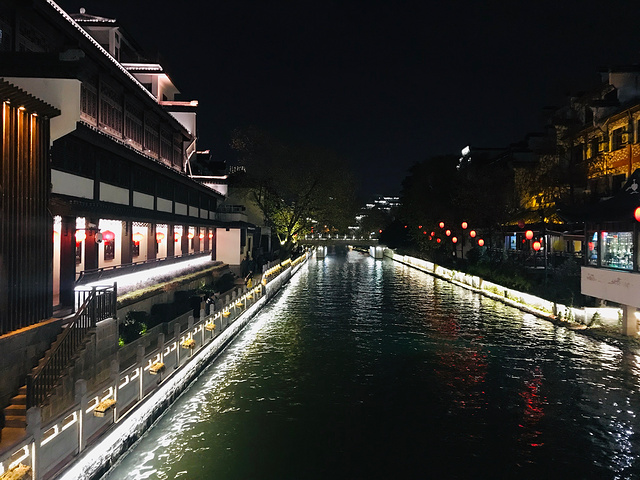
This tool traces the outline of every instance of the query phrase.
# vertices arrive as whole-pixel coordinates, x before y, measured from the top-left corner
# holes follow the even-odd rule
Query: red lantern
[[[640,222],[640,207],[637,207],[634,212],[634,217],[636,220],[636,221]]]
[[[476,236],[476,232],[475,230],[471,230],[469,233],[469,234],[471,238],[475,238]]]
[[[439,238],[438,237],[436,241],[438,242],[436,243],[441,243],[441,239]]]
[[[107,241],[112,241],[115,239],[115,235],[114,232],[107,230],[103,232],[102,233],[102,237],[104,241],[109,242]]]
[[[463,228],[461,229],[466,229],[468,226],[467,222],[462,222],[461,227]]]
[[[519,220],[517,224],[520,229],[524,228],[525,224],[526,223],[522,220]]]
[[[445,234],[448,236],[452,235],[451,234],[451,231],[450,230],[446,230]]]
[[[135,244],[137,245],[144,239],[144,235],[142,233],[138,232],[135,232],[132,237]]]
[[[208,237],[210,238],[208,239],[212,239],[213,237],[213,233],[209,233]]]
[[[484,241],[481,237],[478,241],[478,245],[481,247],[484,246]]]
[[[439,225],[440,228],[444,228],[445,225],[444,222],[440,222]]]
[[[454,244],[457,243],[458,240],[457,237],[453,236],[455,237],[452,237],[452,241]]]
[[[86,232],[82,230],[77,230],[75,233],[75,237],[77,247],[80,243],[82,243],[86,238]]]
[[[533,237],[533,231],[529,230],[528,229],[525,233],[525,236],[527,240],[531,240]]]
[[[535,251],[539,251],[541,247],[541,245],[539,241],[535,241],[534,243],[533,241],[533,248]]]
[[[433,237],[434,235],[435,237],[435,233],[433,230],[430,235]]]
[[[404,227],[405,229],[409,227],[407,226],[406,224]]]
[[[200,233],[199,236],[199,237],[201,240],[205,238],[205,237],[204,233]]]
[[[425,231],[423,231],[423,234],[425,235],[428,233]]]
[[[161,232],[157,232],[156,235],[156,241],[157,243],[161,243],[164,238],[165,238],[165,234]]]
[[[422,225],[419,225],[418,228],[421,229],[422,229]]]
[[[181,236],[181,234],[177,232],[175,232],[174,235],[174,241],[177,242],[180,240]]]
[[[188,238],[191,239],[195,238],[194,237],[194,233],[193,232],[189,232],[188,234]]]

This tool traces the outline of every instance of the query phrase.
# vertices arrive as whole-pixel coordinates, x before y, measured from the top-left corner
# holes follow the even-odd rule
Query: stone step
[[[26,416],[26,404],[13,404],[13,403],[4,409],[5,415],[6,416]]]
[[[26,391],[24,394],[20,394],[15,396],[11,398],[10,403],[10,404],[15,405],[22,405],[26,406],[27,400],[26,395]]]
[[[26,417],[24,416],[11,416],[7,415],[5,418],[5,427],[12,428],[26,428]]]

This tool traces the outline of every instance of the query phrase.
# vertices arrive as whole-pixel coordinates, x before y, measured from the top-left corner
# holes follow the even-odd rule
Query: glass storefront
[[[602,232],[602,259],[601,266],[604,267],[633,270],[633,236],[632,232]],[[591,265],[591,254],[589,260]],[[589,247],[591,249],[591,241]]]
[[[597,266],[598,239],[598,232],[594,232],[589,236],[588,247],[588,264],[592,266]]]

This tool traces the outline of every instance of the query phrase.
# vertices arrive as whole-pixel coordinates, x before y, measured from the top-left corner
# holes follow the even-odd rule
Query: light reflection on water
[[[640,360],[637,354],[592,339],[390,261],[377,261],[354,252],[310,261],[309,272],[297,276],[276,302],[272,302],[179,400],[110,475],[114,479],[155,478],[197,478],[430,478],[434,472],[446,472],[444,478],[633,478],[640,475],[636,413],[639,407]]]

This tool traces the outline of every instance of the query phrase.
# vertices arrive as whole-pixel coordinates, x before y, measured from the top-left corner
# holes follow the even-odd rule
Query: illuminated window
[[[632,254],[633,242],[633,236],[632,232],[602,232],[602,259],[601,266],[606,267],[632,270],[633,266]]]

